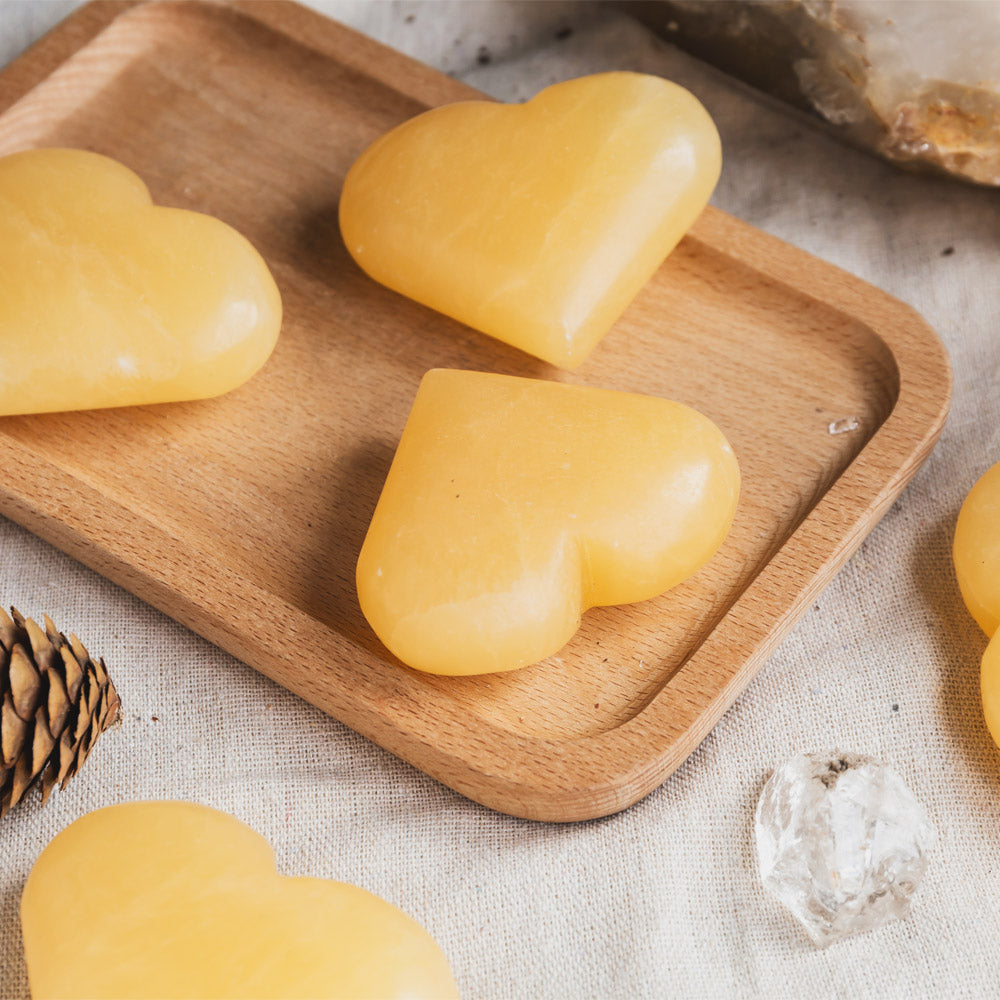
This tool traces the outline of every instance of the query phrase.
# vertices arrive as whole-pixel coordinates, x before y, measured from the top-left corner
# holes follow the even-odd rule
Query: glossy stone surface
[[[179,209],[154,206],[142,179],[120,163],[94,153],[72,149],[38,149],[0,158],[0,415],[106,407],[196,399],[225,393],[246,381],[265,363],[275,344],[282,320],[279,291],[263,259],[243,236],[214,217]]]
[[[926,813],[896,772],[870,758],[848,753],[797,755],[776,768],[764,787],[756,809],[755,826],[760,875],[767,890],[795,915],[815,944],[823,946],[853,934],[869,930],[907,915],[912,895],[923,876],[935,833]]]
[[[427,933],[400,909],[357,887],[324,879],[283,877],[275,871],[272,849],[256,832],[225,813],[189,802],[129,802],[89,813],[60,833],[42,852],[25,885],[21,905],[22,928],[33,1000],[179,998],[256,998],[260,1000],[377,997],[405,1000],[457,998],[458,994],[445,957]]]
[[[646,600],[675,586],[704,564],[723,542],[735,514],[740,480],[736,456],[720,431],[709,419],[681,404],[649,396],[485,373],[439,369],[430,371],[422,381],[356,565],[361,610],[385,646],[408,666],[435,673],[474,674],[516,669],[554,654],[572,637],[586,608]]]
[[[403,294],[555,365],[573,369],[586,358],[704,208],[720,174],[720,142],[712,119],[694,96],[682,87],[652,75],[618,72],[578,78],[548,87],[523,106],[472,100],[433,109],[399,126],[370,145],[347,173],[340,202],[340,224],[345,244],[357,263],[374,279]]]

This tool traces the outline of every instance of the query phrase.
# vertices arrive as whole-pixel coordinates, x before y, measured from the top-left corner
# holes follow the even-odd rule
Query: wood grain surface
[[[709,208],[583,367],[564,373],[375,285],[350,260],[338,236],[337,201],[345,171],[371,139],[429,106],[476,95],[468,87],[291,3],[96,3],[82,8],[0,75],[0,155],[33,146],[70,145],[113,155],[144,177],[157,202],[216,214],[248,236],[269,263],[282,291],[286,319],[275,355],[252,381],[221,399],[160,406],[0,419],[1,511],[376,742],[474,800],[511,814],[552,821],[588,819],[623,809],[661,784],[700,742],[793,623],[881,517],[931,450],[947,414],[951,374],[942,344],[913,310],[858,279]],[[402,666],[382,648],[359,612],[354,589],[355,560],[419,380],[435,366],[470,368],[647,393],[683,401],[710,416],[733,442],[745,485],[733,531],[712,563],[674,591],[644,604],[589,611],[577,636],[555,657],[513,674],[460,678],[425,676]],[[857,429],[831,434],[830,424],[855,419]]]

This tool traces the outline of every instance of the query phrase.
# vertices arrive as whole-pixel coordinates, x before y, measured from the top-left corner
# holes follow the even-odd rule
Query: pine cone
[[[0,817],[20,801],[28,789],[40,779],[44,803],[57,782],[63,788],[84,763],[99,735],[119,719],[120,701],[101,659],[95,664],[75,634],[68,639],[58,632],[46,614],[44,633],[32,619],[25,619],[12,607],[12,619],[0,608]]]

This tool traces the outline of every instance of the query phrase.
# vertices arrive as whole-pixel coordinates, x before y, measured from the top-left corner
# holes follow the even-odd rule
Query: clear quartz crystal
[[[926,812],[895,772],[869,757],[845,753],[797,755],[777,768],[764,786],[756,811],[756,835],[760,873],[765,886],[799,920],[816,945],[825,946],[844,937],[872,929],[907,914],[912,896],[926,868],[926,853],[936,837]]]
[[[850,432],[856,430],[860,427],[860,423],[857,417],[844,417],[829,423],[828,428],[829,435],[836,435]]]

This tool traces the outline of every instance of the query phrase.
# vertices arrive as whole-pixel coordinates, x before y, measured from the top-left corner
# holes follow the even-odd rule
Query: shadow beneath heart
[[[340,232],[338,216],[340,201],[323,204],[303,211],[299,216],[295,225],[290,227],[292,239],[288,248],[296,272],[300,275],[326,282],[339,280],[348,269],[358,270],[344,244]]]
[[[387,287],[369,277],[349,254],[339,233],[338,204],[329,202],[302,209],[279,253],[291,270],[282,290],[288,323],[312,332],[323,330],[351,341],[351,358],[358,363],[376,364],[407,373],[416,382],[425,371],[436,366],[501,372],[520,376],[563,380],[568,374],[520,350],[495,339]]]
[[[359,553],[394,454],[394,443],[374,438],[360,442],[339,458],[336,466],[334,491],[330,497],[330,517],[326,519],[324,533],[316,538],[307,569],[307,612],[361,647],[380,657],[387,655],[362,615],[356,594],[355,569]]]

